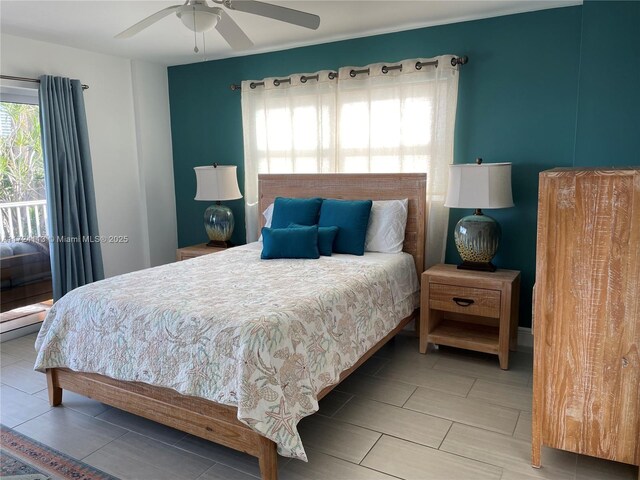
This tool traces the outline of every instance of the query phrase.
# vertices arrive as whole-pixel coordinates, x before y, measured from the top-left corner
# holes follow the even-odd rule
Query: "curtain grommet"
[[[349,74],[351,76],[349,77],[355,78],[357,74],[355,71],[356,70],[351,70]]]
[[[329,72],[328,77],[331,80],[333,80],[338,77],[338,74],[335,72]]]
[[[305,76],[301,76],[300,78],[300,82],[304,84],[305,83],[307,82],[307,77]]]
[[[251,89],[255,89],[256,87],[256,86],[255,82],[251,82],[249,86],[250,86]]]
[[[403,69],[402,63],[398,65],[392,66],[390,67],[386,65],[384,65],[381,69],[381,70],[383,74],[387,74],[390,70],[399,70],[401,73]]]
[[[280,85],[280,81],[277,79],[276,78],[273,82],[274,86],[276,86],[276,87]]]

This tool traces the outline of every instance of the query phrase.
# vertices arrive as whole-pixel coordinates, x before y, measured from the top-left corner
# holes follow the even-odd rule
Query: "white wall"
[[[174,260],[176,244],[176,227],[169,123],[168,96],[166,82],[166,68],[118,57],[2,34],[0,49],[0,70],[2,74],[36,78],[43,74],[59,75],[79,79],[90,87],[84,94],[91,149],[99,226],[101,235],[127,235],[130,241],[125,244],[103,244],[102,248],[106,275],[111,276]],[[149,90],[142,82],[149,82]],[[154,156],[160,157],[156,163]],[[157,239],[162,239],[158,246]]]
[[[132,78],[138,147],[139,171],[142,191],[146,193],[144,204],[146,208],[149,260],[151,266],[159,265],[175,260],[177,243],[177,225],[171,137],[167,69],[163,66],[146,62],[132,61]]]

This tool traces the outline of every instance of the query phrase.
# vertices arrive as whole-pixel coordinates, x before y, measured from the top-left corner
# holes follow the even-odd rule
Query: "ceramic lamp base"
[[[233,213],[230,208],[220,204],[214,204],[207,208],[204,215],[204,223],[207,234],[210,240],[209,244],[212,246],[219,246],[226,245],[229,241],[232,235],[235,226]]]
[[[457,269],[478,271],[495,272],[498,268],[490,262],[474,262],[464,261],[456,267]]]
[[[501,233],[500,225],[492,218],[477,211],[475,214],[464,217],[457,223],[454,232],[455,243],[463,263],[458,266],[459,269],[464,269],[486,271],[494,272],[496,268],[491,262],[497,251]]]
[[[210,240],[206,245],[206,247],[223,248],[230,248],[234,246],[235,245],[228,241],[222,241]]]

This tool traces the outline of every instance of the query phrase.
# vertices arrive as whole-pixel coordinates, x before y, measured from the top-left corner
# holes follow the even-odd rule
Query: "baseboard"
[[[39,331],[42,324],[42,319],[39,322],[29,325],[4,332],[0,334],[0,342],[5,342],[11,340],[34,333]]]
[[[518,327],[518,346],[528,347],[533,348],[533,338],[532,329],[527,327]]]

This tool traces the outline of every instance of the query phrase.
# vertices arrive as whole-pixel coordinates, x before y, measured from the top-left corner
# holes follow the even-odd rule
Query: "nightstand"
[[[206,243],[190,246],[177,249],[176,255],[177,261],[180,261],[205,255],[218,252],[225,250],[225,248],[219,247],[207,247]]]
[[[519,304],[520,271],[498,269],[494,272],[484,272],[458,269],[455,265],[439,264],[422,273],[421,287],[420,352],[426,353],[428,343],[444,345],[499,355],[500,368],[508,370],[509,350],[515,351],[517,346],[518,311]]]

